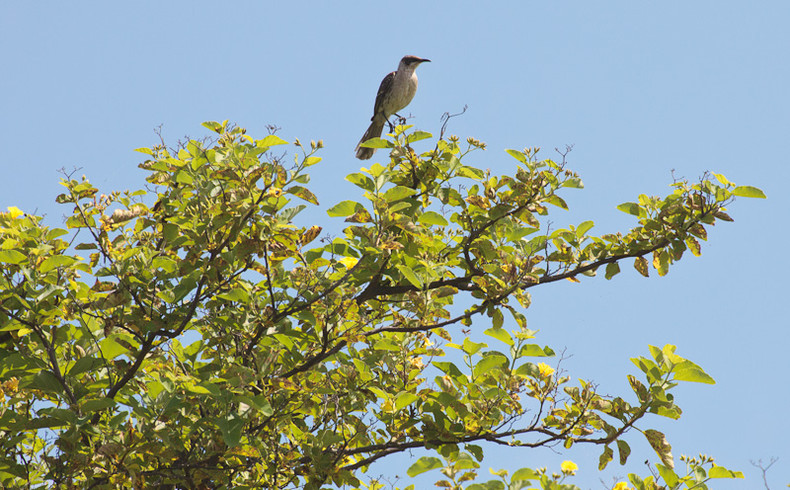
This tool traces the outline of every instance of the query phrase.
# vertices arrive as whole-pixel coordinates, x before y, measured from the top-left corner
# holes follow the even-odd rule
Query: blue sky
[[[260,137],[272,123],[284,139],[324,139],[323,163],[313,168],[313,186],[323,209],[358,194],[342,177],[362,167],[352,150],[368,124],[377,85],[405,53],[433,59],[419,68],[420,90],[407,111],[418,128],[438,134],[441,114],[469,109],[450,123],[449,132],[486,141],[489,150],[474,155],[469,163],[501,174],[514,172],[513,161],[503,149],[541,146],[544,157],[554,156],[553,148],[574,145],[568,165],[581,174],[587,188],[564,194],[572,210],[551,216],[558,228],[593,218],[598,234],[627,229],[634,221],[614,207],[643,193],[665,195],[674,174],[694,180],[710,169],[735,182],[762,187],[768,200],[738,200],[729,210],[735,221],[711,229],[701,258],[686,257],[664,278],[643,279],[627,266],[612,282],[599,278],[533,289],[533,305],[527,313],[531,328],[541,330],[538,340],[573,356],[562,364],[572,375],[594,380],[604,393],[628,393],[626,373],[635,372],[628,358],[647,354],[647,345],[678,344],[678,353],[701,364],[719,383],[681,386],[676,397],[685,414],[678,423],[661,423],[677,455],[709,453],[723,465],[747,472],[747,481],[716,483],[715,489],[761,488],[760,474],[748,461],[779,457],[768,476],[772,490],[790,483],[790,367],[786,279],[790,270],[782,251],[788,240],[788,138],[790,134],[789,3],[717,1],[671,2],[618,1],[506,2],[491,6],[478,2],[370,2],[364,6],[331,2],[240,2],[229,4],[193,1],[48,3],[8,2],[0,3],[0,141],[3,149],[0,209],[12,206],[48,216],[49,224],[59,226],[66,210],[55,205],[60,168],[78,168],[104,191],[141,187],[143,173],[135,166],[144,158],[132,149],[156,144],[156,127],[170,144],[186,135],[203,136],[202,121],[230,119]],[[598,449],[574,449],[569,456],[529,450],[501,452],[483,467],[555,466],[568,457],[580,465],[576,484],[595,490],[632,470],[645,474],[644,459],[657,460],[638,433],[628,435],[635,454],[625,469],[613,463],[603,475],[596,471]],[[408,460],[372,468],[371,473],[404,474]],[[304,214],[304,223],[328,221],[322,210]]]

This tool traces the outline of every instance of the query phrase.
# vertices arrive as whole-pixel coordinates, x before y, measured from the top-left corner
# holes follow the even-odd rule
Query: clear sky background
[[[362,197],[343,177],[363,166],[352,152],[368,123],[378,83],[406,53],[433,59],[419,68],[420,90],[407,111],[418,128],[438,134],[442,113],[468,111],[450,122],[449,133],[485,140],[489,149],[473,155],[467,163],[500,174],[514,173],[514,161],[503,149],[539,145],[545,158],[570,143],[569,167],[579,172],[587,187],[564,194],[572,210],[552,213],[555,228],[593,218],[598,234],[628,229],[635,221],[614,207],[643,193],[667,195],[673,174],[694,180],[710,169],[734,181],[763,188],[768,200],[739,199],[729,210],[736,222],[720,224],[710,231],[700,259],[688,255],[664,277],[641,278],[628,264],[612,282],[597,278],[533,289],[533,305],[527,313],[531,328],[541,330],[538,340],[573,356],[562,364],[572,376],[595,380],[603,393],[629,394],[625,373],[637,372],[628,358],[647,354],[648,345],[678,344],[678,353],[702,365],[718,382],[715,386],[682,384],[676,398],[685,415],[675,423],[656,422],[667,434],[675,455],[711,453],[721,465],[746,472],[747,480],[713,483],[715,489],[763,489],[761,475],[749,460],[780,458],[767,475],[772,490],[790,484],[790,338],[788,317],[788,146],[790,135],[790,2],[711,0],[651,2],[643,1],[381,2],[209,2],[192,0],[159,2],[0,2],[0,210],[12,206],[47,216],[49,225],[60,226],[67,209],[55,204],[60,168],[80,168],[103,192],[143,187],[142,156],[132,149],[157,144],[156,127],[170,145],[186,135],[203,137],[202,121],[230,119],[260,138],[271,123],[284,139],[324,139],[323,162],[312,169],[312,184],[322,206],[300,218],[339,231],[341,224],[328,225],[324,210],[340,200]],[[627,438],[635,452],[625,469],[614,461],[602,475],[596,469],[600,448],[574,448],[569,454],[527,450],[500,451],[481,468],[557,467],[566,458],[581,466],[574,482],[584,489],[599,489],[631,471],[645,474],[644,459],[657,460],[642,436],[633,430]],[[403,475],[411,461],[403,458],[372,467],[371,474]]]

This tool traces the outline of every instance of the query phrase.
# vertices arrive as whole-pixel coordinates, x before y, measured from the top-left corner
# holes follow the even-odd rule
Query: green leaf
[[[604,470],[608,464],[613,458],[613,452],[612,448],[607,445],[604,449],[603,453],[600,455],[599,459],[598,470]]]
[[[400,392],[396,398],[394,406],[395,410],[400,410],[416,401],[420,398],[413,393],[407,392]]]
[[[173,294],[172,303],[177,303],[187,296],[197,285],[197,281],[194,275],[199,275],[201,271],[194,271],[194,273],[187,276],[182,279],[179,283],[173,290]]]
[[[695,382],[709,384],[715,384],[715,380],[702,369],[701,367],[690,361],[684,360],[674,366],[673,370],[674,380],[679,381]]]
[[[26,255],[21,253],[16,250],[0,250],[0,262],[5,263],[15,264],[19,264],[26,259]]]
[[[566,202],[560,197],[556,195],[550,195],[546,200],[546,202],[556,206],[564,210],[568,210],[568,207]]]
[[[625,465],[629,456],[631,452],[630,446],[627,443],[627,442],[617,438],[616,442],[618,449],[619,457],[619,461],[620,465]]]
[[[577,226],[576,231],[576,235],[579,239],[580,238],[586,234],[594,225],[594,221],[586,221],[582,223]]]
[[[42,390],[60,394],[63,393],[63,387],[56,377],[48,370],[42,370],[32,377],[32,380],[29,386],[30,388]]]
[[[101,365],[101,360],[97,358],[87,357],[87,356],[79,359],[75,362],[73,366],[69,369],[68,374],[70,376],[75,376],[84,372],[92,369],[96,366]]]
[[[465,353],[469,355],[473,355],[483,348],[488,346],[484,343],[477,343],[472,341],[468,338],[464,338],[462,348]]]
[[[419,216],[418,220],[421,224],[425,225],[429,225],[448,226],[448,221],[442,215],[436,212],[432,211],[427,211]]]
[[[462,177],[470,178],[476,180],[482,180],[485,176],[485,172],[479,169],[473,167],[465,166],[460,166],[458,169],[458,175]]]
[[[423,286],[422,282],[415,273],[412,269],[407,266],[399,263],[396,267],[407,280],[414,286],[421,289]]]
[[[219,122],[213,121],[207,121],[200,124],[204,127],[212,131],[220,133],[223,127]]]
[[[351,200],[347,200],[339,203],[327,210],[327,214],[331,217],[344,217],[352,215],[356,211],[358,207],[362,208],[361,204]]]
[[[372,176],[377,179],[377,182],[380,177],[382,182],[388,182],[387,168],[378,163],[374,163],[370,168],[369,171]],[[364,167],[363,170],[367,170]]]
[[[179,170],[175,175],[175,182],[182,184],[191,185],[194,181],[193,177],[183,170]]]
[[[533,238],[528,241],[524,246],[524,255],[531,255],[537,252],[545,249],[547,238],[544,234]]]
[[[406,139],[407,143],[411,143],[422,140],[427,139],[432,137],[432,134],[424,131],[416,131],[409,135],[408,135]]]
[[[30,419],[26,426],[27,429],[37,429],[58,427],[62,427],[68,425],[67,422],[54,417],[46,416],[39,416],[38,418]]]
[[[76,423],[77,419],[75,412],[71,410],[67,409],[52,408],[50,409],[44,409],[40,411],[57,419],[61,420],[70,424]]]
[[[605,272],[605,277],[608,281],[609,280],[621,271],[618,263],[616,262],[612,262],[608,264],[607,264]]]
[[[727,186],[731,185],[735,185],[727,179],[723,174],[719,174],[714,172],[711,174],[723,185]]]
[[[750,186],[739,186],[734,188],[731,192],[734,196],[752,198],[766,198],[766,196],[762,190],[758,188]]]
[[[550,357],[554,355],[554,351],[547,346],[545,349],[536,344],[526,344],[520,349],[519,353],[519,357]]]
[[[395,352],[400,352],[401,350],[400,346],[392,339],[388,338],[384,338],[377,341],[373,346],[373,350],[381,350]]]
[[[505,485],[502,481],[496,480],[490,480],[484,483],[474,483],[465,488],[468,490],[505,490]]]
[[[162,256],[158,256],[153,259],[151,265],[153,270],[161,269],[167,273],[172,273],[176,271],[177,267],[177,262],[170,258]]]
[[[225,420],[219,419],[215,419],[216,423],[222,433],[225,444],[229,447],[235,447],[239,445],[245,420],[242,418],[232,417]]]
[[[499,309],[494,309],[492,316],[492,327],[495,329],[501,329],[504,322],[504,317],[502,311]]]
[[[114,359],[118,356],[122,354],[127,352],[127,348],[120,344],[115,339],[111,337],[107,337],[100,342],[99,345],[103,358],[108,361]]]
[[[198,385],[188,382],[183,384],[185,390],[191,393],[203,395],[207,395],[212,394],[211,390],[202,385]]]
[[[268,135],[260,140],[256,140],[256,146],[261,147],[269,147],[279,145],[288,144],[288,142],[279,137],[275,135]]]
[[[375,188],[373,180],[369,177],[361,173],[353,173],[346,176],[345,180],[354,184],[361,188],[370,192],[374,192]]]
[[[300,186],[293,186],[285,190],[285,192],[289,193],[306,201],[317,206],[319,203],[315,195],[311,191],[304,187]]]
[[[43,273],[49,272],[51,270],[60,267],[66,267],[70,266],[75,263],[77,259],[73,257],[62,255],[55,255],[49,257],[43,261],[39,267],[39,271]]]
[[[239,287],[231,289],[231,290],[216,296],[220,299],[224,299],[232,302],[236,302],[245,303],[249,301],[249,293],[244,288]]]
[[[522,152],[516,150],[510,149],[509,149],[504,150],[511,156],[519,161],[525,165],[528,161],[526,155]]]
[[[116,401],[113,399],[104,397],[104,398],[94,399],[88,400],[83,403],[81,403],[80,407],[83,412],[91,412],[103,410],[112,407],[116,405]]]
[[[669,407],[665,406],[660,406],[655,409],[655,414],[675,420],[677,420],[682,416],[682,411],[680,407],[674,405]]]
[[[486,330],[485,329],[484,334],[494,338],[503,342],[512,347],[514,344],[512,337],[508,331],[502,328],[490,328]]]
[[[472,454],[477,461],[483,461],[484,453],[482,447],[472,444],[466,444],[464,447],[468,452]]]
[[[528,362],[513,370],[513,374],[520,376],[527,377],[534,377],[539,376],[539,369],[534,363]]]
[[[673,469],[661,464],[655,464],[661,477],[667,484],[671,489],[677,486],[680,481],[678,476]]]
[[[307,167],[317,164],[323,159],[321,157],[311,156],[304,158],[303,164],[306,168]],[[302,174],[305,175],[307,174]]]
[[[507,358],[500,354],[485,355],[475,366],[475,375],[480,376],[499,366],[506,365],[507,363]]]
[[[732,471],[724,467],[714,465],[709,469],[708,474],[708,478],[721,478],[740,479],[744,478],[744,474],[739,471]]]
[[[437,368],[446,374],[453,377],[458,377],[465,376],[458,368],[456,365],[451,362],[433,361],[432,364]]]
[[[621,204],[617,206],[617,209],[626,213],[636,216],[640,216],[640,208],[638,204],[631,202],[627,202]]]
[[[515,471],[511,478],[511,482],[516,481],[529,481],[538,479],[539,477],[538,473],[534,470],[530,468],[522,468]]]
[[[69,232],[66,230],[58,228],[54,228],[49,231],[46,236],[47,240],[53,240],[61,236],[67,235]]]
[[[162,227],[162,235],[166,240],[171,242],[177,239],[180,234],[180,231],[178,226],[174,224],[170,223],[164,223]]]
[[[388,202],[392,202],[400,200],[410,196],[418,192],[414,189],[402,186],[396,186],[389,189],[384,193],[383,198]]]
[[[393,148],[394,144],[390,141],[385,139],[379,138],[373,138],[364,142],[359,145],[360,147],[371,148]]]
[[[435,469],[442,468],[443,464],[439,458],[433,457],[424,456],[419,459],[412,465],[411,465],[407,471],[407,476],[413,477],[428,471]]]

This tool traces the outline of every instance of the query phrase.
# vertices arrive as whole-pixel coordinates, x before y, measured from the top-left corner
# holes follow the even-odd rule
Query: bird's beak
[[[421,58],[420,63],[427,62],[431,62],[431,60],[429,59],[422,59]]]

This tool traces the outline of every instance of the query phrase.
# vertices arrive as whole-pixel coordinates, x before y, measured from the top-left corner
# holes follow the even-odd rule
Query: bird
[[[420,64],[431,60],[410,55],[406,55],[400,61],[397,70],[386,75],[379,86],[374,105],[374,112],[369,126],[355,149],[357,159],[366,160],[371,158],[376,150],[375,148],[367,148],[359,145],[372,138],[380,137],[384,126],[388,121],[389,117],[406,107],[412,100],[417,90],[418,80],[415,71]]]

